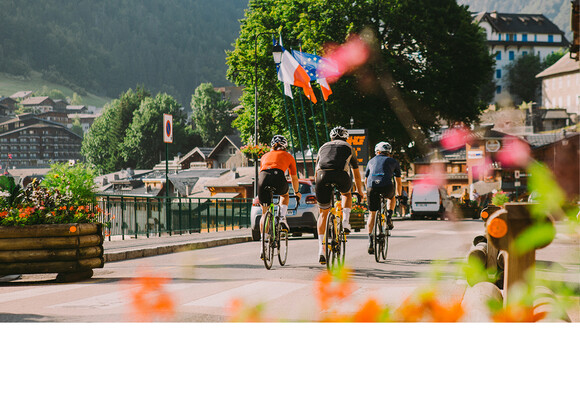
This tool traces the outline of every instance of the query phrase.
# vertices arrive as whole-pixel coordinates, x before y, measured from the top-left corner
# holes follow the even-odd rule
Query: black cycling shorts
[[[333,190],[332,184],[336,184],[339,191],[343,194],[350,193],[352,186],[352,180],[350,176],[346,171],[340,170],[318,170],[316,173],[316,179],[315,190],[318,206],[322,209],[327,209],[331,207],[331,198]]]
[[[271,202],[271,195],[270,190],[265,188],[270,187],[274,188],[273,195],[283,195],[289,192],[288,183],[286,179],[285,174],[282,170],[273,168],[261,171],[258,176],[258,197],[261,204],[268,206]]]
[[[393,199],[395,195],[395,188],[393,184],[385,186],[379,187],[370,188],[372,187],[367,188],[367,198],[369,209],[369,211],[378,211],[380,207],[380,195],[382,195],[389,199]]]

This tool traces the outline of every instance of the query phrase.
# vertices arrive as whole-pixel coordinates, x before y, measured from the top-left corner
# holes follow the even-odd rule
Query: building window
[[[515,52],[513,51],[509,51],[509,59],[510,61],[514,60],[515,56]]]
[[[496,78],[499,79],[501,78],[501,69],[497,69],[496,72]]]
[[[553,35],[548,35],[548,42],[550,43],[554,42],[554,40]]]
[[[517,41],[517,34],[513,34],[513,41]]]
[[[498,51],[496,54],[496,60],[501,60],[501,51]]]
[[[506,41],[510,41],[510,34],[506,34]]]
[[[528,40],[528,36],[527,34],[523,34],[522,36],[522,40],[523,42],[527,42]]]
[[[498,85],[496,88],[496,94],[501,94],[502,88],[501,90],[501,85]]]
[[[502,35],[500,32],[498,35],[498,40],[501,41],[502,39]]]
[[[523,51],[522,54],[522,56],[524,56],[528,54],[528,52],[527,51]]]

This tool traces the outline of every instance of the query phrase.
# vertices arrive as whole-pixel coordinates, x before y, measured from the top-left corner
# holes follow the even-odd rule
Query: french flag
[[[317,55],[300,51],[292,50],[292,55],[307,72],[312,81],[316,80],[320,86],[322,91],[324,100],[327,101],[329,96],[333,93],[326,79],[325,75],[336,71],[336,67],[334,67],[333,62]]]
[[[306,71],[291,54],[291,53],[284,49],[283,51],[282,58],[278,71],[278,79],[285,84],[285,94],[293,98],[289,86],[292,85],[300,87],[304,90],[306,97],[310,99],[313,103],[317,102],[313,89],[310,83],[310,77]]]

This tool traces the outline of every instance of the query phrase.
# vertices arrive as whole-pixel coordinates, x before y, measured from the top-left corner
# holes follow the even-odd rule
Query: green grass
[[[39,72],[32,71],[29,79],[17,78],[0,72],[0,96],[9,96],[19,91],[31,91],[35,92],[40,90],[44,86],[48,87],[50,90],[55,89],[61,90],[70,100],[72,98],[74,91],[68,87],[45,80]],[[112,99],[88,93],[87,95],[81,96],[83,105],[91,106],[102,107]]]

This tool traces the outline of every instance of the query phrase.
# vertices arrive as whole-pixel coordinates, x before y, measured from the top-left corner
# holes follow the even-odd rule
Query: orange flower
[[[425,307],[421,304],[414,303],[412,296],[407,298],[395,312],[395,315],[398,321],[409,322],[416,322],[420,321],[423,317],[425,311]]]
[[[133,279],[131,282],[138,285],[138,288],[132,292],[131,299],[131,305],[138,320],[143,321],[149,321],[158,316],[169,318],[174,315],[174,304],[171,295],[165,291],[164,286],[169,280],[168,278],[153,276],[144,276]]]
[[[458,322],[464,314],[464,311],[461,305],[461,301],[455,301],[448,305],[444,305],[434,299],[429,303],[429,308],[432,318],[433,322]]]
[[[381,317],[384,311],[375,299],[371,298],[366,301],[358,311],[354,314],[352,318],[354,322],[377,322],[382,321]]]
[[[319,275],[315,281],[315,293],[322,310],[328,309],[332,300],[337,299],[339,300],[348,297],[353,291],[354,286],[350,278],[348,269],[343,267],[335,274],[325,270],[321,275]]]
[[[529,306],[515,305],[509,305],[492,314],[492,320],[495,322],[536,322],[546,317],[547,312],[534,313],[534,308]]]
[[[227,308],[230,323],[231,322],[261,322],[265,321],[262,316],[263,307],[262,303],[254,306],[246,306],[240,298],[236,298],[231,300]]]

